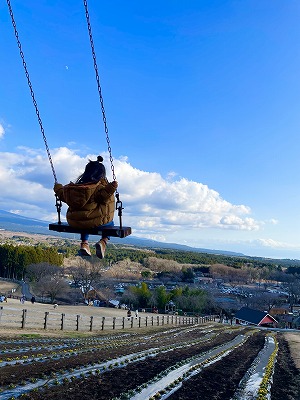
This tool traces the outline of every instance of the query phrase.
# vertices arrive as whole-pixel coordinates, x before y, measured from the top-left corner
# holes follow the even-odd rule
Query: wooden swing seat
[[[100,235],[103,237],[114,237],[125,238],[131,234],[131,227],[123,227],[117,226],[105,227],[101,227],[86,229],[74,228],[70,226],[66,223],[53,223],[49,225],[49,230],[60,232],[73,233],[79,233],[77,234],[85,233],[91,235]]]

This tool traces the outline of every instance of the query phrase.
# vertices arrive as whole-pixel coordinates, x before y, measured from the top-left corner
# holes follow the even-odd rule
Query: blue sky
[[[298,1],[229,1],[173,0],[144,2],[132,1],[101,2],[89,0],[89,7],[115,169],[124,206],[124,223],[132,226],[134,235],[199,247],[237,251],[256,256],[300,258],[300,192],[299,188],[300,102],[300,5]],[[109,162],[82,1],[77,0],[55,1],[11,0],[21,41],[58,179],[61,183],[67,183],[79,175],[87,160],[103,154],[109,172]],[[52,174],[27,85],[13,32],[6,2],[0,2],[1,31],[0,92],[0,208],[27,216],[47,220],[55,219]]]

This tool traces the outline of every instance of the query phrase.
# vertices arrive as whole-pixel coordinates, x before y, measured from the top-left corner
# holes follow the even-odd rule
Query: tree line
[[[16,246],[9,244],[0,245],[0,277],[11,279],[15,279],[19,280],[23,279],[26,272],[27,266],[31,264],[37,264],[43,262],[47,262],[50,264],[59,265],[63,265],[63,256],[59,254],[56,248],[43,246],[42,245],[30,246],[20,245]]]
[[[296,268],[300,268],[300,260],[290,259],[268,259],[261,257],[238,256],[223,254],[216,254],[193,251],[144,247],[137,248],[124,244],[114,244],[114,246],[108,246],[105,259],[108,264],[113,264],[128,258],[132,262],[142,263],[150,257],[156,257],[162,259],[172,260],[182,264],[193,264],[197,268],[203,268],[204,265],[223,264],[238,269],[246,265],[250,267],[259,268],[267,268],[271,271],[280,271],[287,268],[290,274]],[[78,251],[78,245],[69,240],[65,240],[59,245],[57,245],[57,251],[65,257],[71,257],[77,255]]]
[[[176,300],[177,306],[192,312],[204,310],[212,306],[211,301],[204,292],[199,289],[186,289],[180,293],[176,290],[183,290],[182,287],[173,291],[165,291],[163,284],[169,281],[182,282],[193,282],[194,278],[201,272],[216,279],[220,278],[233,288],[248,282],[265,282],[269,279],[284,283],[292,303],[296,303],[299,299],[300,267],[295,260],[274,260],[245,257],[231,257],[227,255],[217,255],[169,249],[138,249],[122,245],[108,246],[105,259],[101,261],[101,275],[99,271],[99,259],[96,267],[90,268],[82,264],[82,259],[78,258],[81,264],[71,266],[70,274],[76,284],[77,280],[87,292],[92,281],[107,282],[111,279],[130,279],[139,281],[156,278],[161,282],[162,286],[152,290],[144,286],[134,287],[126,292],[127,299],[122,300],[141,307],[160,307],[167,302]],[[62,292],[67,291],[66,282],[62,283],[64,271],[62,267],[64,258],[77,253],[78,246],[70,242],[60,246],[51,247],[40,244],[34,246],[5,244],[0,246],[0,277],[22,280],[26,274],[30,281],[34,283],[41,296],[48,295],[52,300],[58,295],[57,288]],[[251,301],[256,300],[251,296]],[[36,271],[34,265],[38,266]],[[51,269],[51,265],[56,267]],[[249,296],[246,301],[250,301]]]
[[[214,312],[213,300],[207,291],[196,288],[189,288],[188,286],[182,287],[177,287],[170,291],[166,290],[165,286],[161,285],[152,290],[150,290],[148,286],[144,281],[138,286],[129,286],[127,291],[122,295],[121,302],[122,302],[128,305],[132,308],[147,308],[156,309],[160,312],[162,312],[170,310],[171,312],[176,311],[180,313],[182,311],[197,314]],[[177,308],[167,307],[171,304]]]
[[[30,282],[31,287],[36,295],[41,299],[53,302],[60,299],[67,299],[71,302],[100,299],[105,303],[108,303],[109,299],[114,298],[114,294],[113,283],[106,277],[104,272],[99,270],[99,264],[78,257],[74,262],[74,264],[66,269],[46,263],[31,264],[27,267],[26,280]],[[132,309],[156,309],[160,312],[186,312],[195,314],[210,313],[216,312],[213,300],[208,291],[198,288],[191,288],[187,286],[176,287],[169,291],[162,283],[151,290],[146,282],[139,281],[139,283],[128,285],[125,291],[119,298],[120,303],[123,303]],[[64,277],[66,273],[72,279],[74,290],[69,286]],[[174,307],[167,307],[171,302]]]
[[[267,268],[271,271],[280,271],[283,269],[288,268],[290,273],[295,268],[300,268],[300,260],[286,259],[279,260],[277,259],[267,259],[260,257],[236,256],[206,253],[191,251],[169,249],[133,248],[125,245],[114,245],[114,247],[109,246],[107,250],[106,259],[113,263],[120,261],[127,258],[134,262],[142,263],[149,257],[155,257],[175,261],[181,264],[192,264],[196,267],[205,265],[222,264],[238,269],[246,265],[250,267],[259,268]]]

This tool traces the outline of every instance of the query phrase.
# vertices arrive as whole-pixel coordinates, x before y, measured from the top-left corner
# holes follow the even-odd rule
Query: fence
[[[185,325],[191,325],[204,323],[218,319],[219,317],[212,315],[200,317],[191,317],[172,315],[161,315],[130,317],[99,316],[93,316],[74,314],[70,314],[46,311],[47,312],[37,312],[33,310],[28,311],[27,309],[17,310],[6,310],[2,305],[0,308],[0,325],[9,328],[19,328],[24,329],[29,328],[49,330],[82,331],[98,331],[137,328],[170,325],[174,326]]]

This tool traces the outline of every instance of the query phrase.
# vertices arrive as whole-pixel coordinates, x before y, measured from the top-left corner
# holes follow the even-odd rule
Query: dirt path
[[[290,333],[285,333],[284,336],[288,342],[289,344],[291,354],[297,368],[300,370],[300,332],[292,332]]]
[[[0,280],[0,294],[6,294],[11,293],[12,289],[16,291],[20,284],[9,281]]]
[[[271,400],[295,400],[300,398],[300,371],[295,365],[294,361],[291,357],[290,347],[285,336],[286,333],[277,335],[278,345],[279,350],[277,356],[273,378],[273,382],[271,388]]]
[[[8,308],[16,310],[21,310],[27,308],[30,310],[34,310],[37,312],[41,312],[50,311],[59,313],[63,313],[75,315],[80,314],[90,316],[95,315],[95,311],[101,312],[101,315],[106,316],[122,316],[122,317],[127,315],[127,311],[122,309],[107,307],[97,307],[82,305],[59,305],[56,309],[52,304],[48,304],[36,303],[33,304],[29,301],[27,301],[22,305],[19,300],[15,299],[8,298],[8,302],[0,304]],[[149,313],[140,313],[140,315],[151,315],[155,314]]]
[[[114,317],[119,325],[115,328],[120,329],[121,319],[127,315],[127,311],[121,309],[106,307],[95,307],[83,305],[60,305],[56,308],[50,304],[32,303],[28,300],[23,304],[18,300],[9,298],[8,301],[0,304],[3,308],[0,323],[0,334],[10,335],[23,334],[37,334],[43,336],[59,335],[61,336],[75,331],[75,326],[76,316],[80,314],[82,323],[84,327],[80,328],[79,333],[88,335],[92,334],[88,329],[88,322],[91,316],[94,316],[95,326],[94,330],[99,331],[99,322],[102,317],[106,317],[106,326],[103,333],[106,333],[112,329],[110,328]],[[143,313],[139,313],[143,323],[138,329],[138,320],[133,318],[133,327],[129,328],[130,323],[126,317],[125,326],[126,329],[143,331],[143,329],[151,330],[154,326],[149,322],[147,329],[144,326],[146,315],[150,322],[153,316],[162,318],[162,314]],[[45,331],[42,325],[45,314],[45,312],[49,312],[49,316],[50,320],[56,321],[54,325]],[[27,316],[26,329],[21,330],[21,317],[23,308],[27,310]],[[59,330],[59,320],[64,312],[66,319],[66,327],[64,331]],[[73,323],[70,329],[70,323]],[[155,326],[157,324],[155,319]]]

